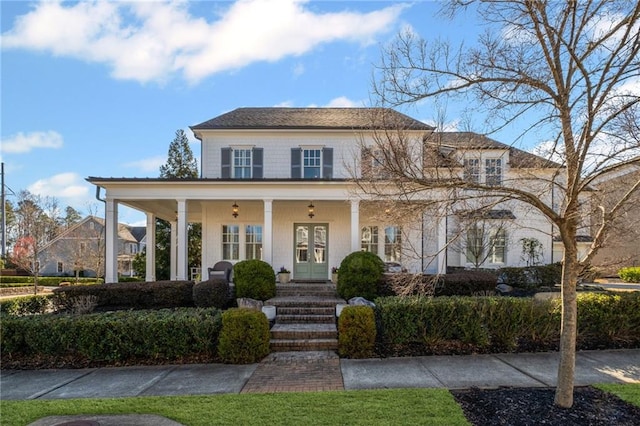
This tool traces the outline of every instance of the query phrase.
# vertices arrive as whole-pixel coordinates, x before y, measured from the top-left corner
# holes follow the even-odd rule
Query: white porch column
[[[177,280],[177,235],[178,229],[176,221],[171,221],[170,224],[171,229],[170,232],[170,280]]]
[[[447,251],[446,247],[447,243],[447,216],[439,218],[437,222],[437,250],[438,248],[437,257],[437,274],[446,274],[446,269]]]
[[[118,266],[117,262],[118,250],[118,204],[114,199],[107,197],[105,209],[105,283],[111,283],[118,282]]]
[[[187,271],[188,267],[188,254],[187,235],[188,231],[187,210],[186,200],[181,198],[178,202],[177,245],[177,280],[188,280],[188,275]]]
[[[273,239],[272,206],[273,200],[269,199],[263,200],[264,204],[264,219],[262,257],[263,255],[263,260],[273,266],[273,250],[272,243]]]
[[[156,216],[151,213],[146,213],[146,269],[145,280],[148,282],[156,281]]]
[[[351,200],[351,252],[359,251],[361,243],[360,236],[359,211],[359,200]]]

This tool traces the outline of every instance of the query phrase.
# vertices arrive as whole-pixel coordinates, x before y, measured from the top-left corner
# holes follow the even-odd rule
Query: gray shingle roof
[[[470,132],[436,132],[431,135],[430,140],[435,144],[454,148],[475,149],[509,149],[509,154],[510,166],[514,168],[554,168],[561,167],[561,165],[552,161],[536,155],[502,143],[483,135]]]
[[[385,108],[290,108],[268,107],[254,107],[252,108],[239,108],[191,127],[192,130],[220,129],[371,129],[376,122],[376,128],[388,127],[379,123],[387,123],[389,127],[400,124],[403,129],[414,130],[432,131],[433,127],[394,110]]]

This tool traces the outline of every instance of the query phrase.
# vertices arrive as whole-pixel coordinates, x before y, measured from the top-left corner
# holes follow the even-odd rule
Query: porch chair
[[[208,275],[209,279],[214,278],[221,278],[225,279],[228,283],[232,282],[233,264],[227,261],[219,261],[212,267],[208,268]]]

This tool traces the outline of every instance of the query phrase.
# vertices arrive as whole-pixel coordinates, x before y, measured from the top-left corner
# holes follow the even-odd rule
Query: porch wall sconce
[[[232,216],[235,218],[237,218],[239,214],[239,206],[234,201],[234,204],[232,206]]]
[[[314,206],[312,201],[308,206],[308,214],[309,218],[313,218],[315,216],[314,211]]]

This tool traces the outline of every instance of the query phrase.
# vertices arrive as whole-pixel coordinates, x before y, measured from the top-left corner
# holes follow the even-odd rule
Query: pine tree
[[[183,130],[180,129],[176,131],[176,135],[169,147],[168,156],[166,164],[160,166],[160,177],[165,178],[198,178],[198,169],[197,162],[189,145],[187,137]]]

